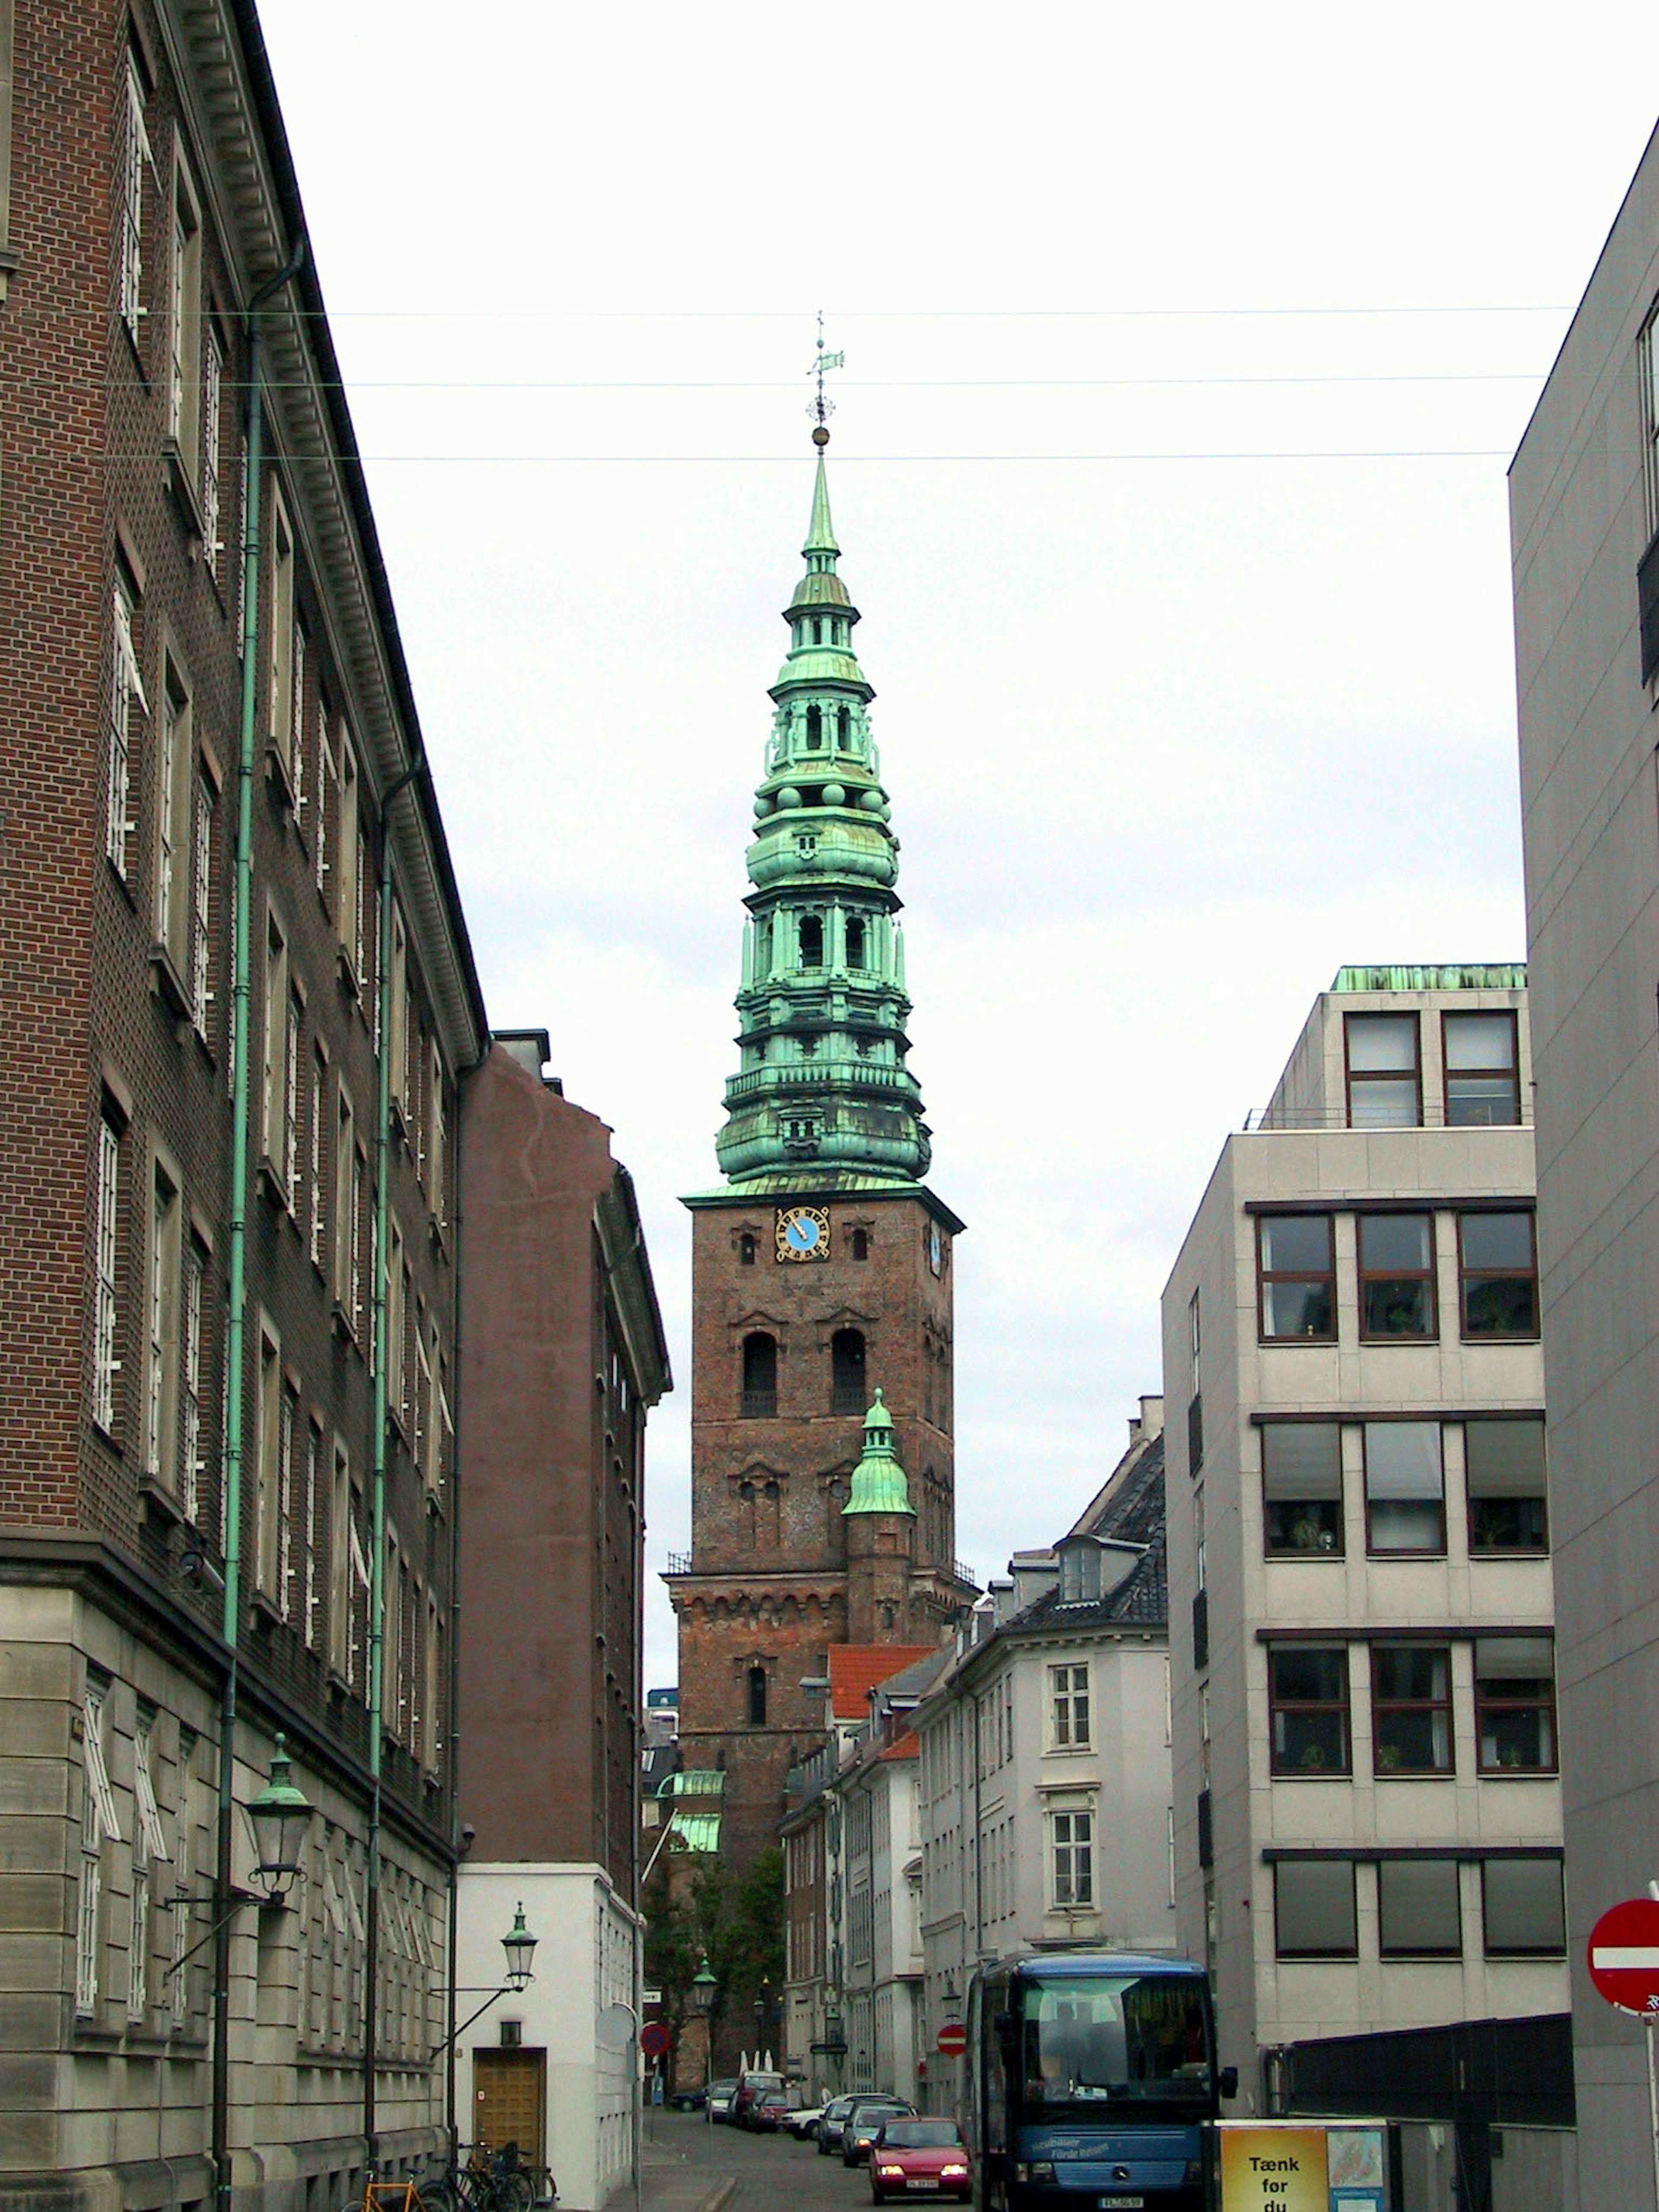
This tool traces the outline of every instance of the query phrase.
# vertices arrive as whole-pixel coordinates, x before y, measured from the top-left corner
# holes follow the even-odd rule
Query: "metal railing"
[[[689,1553],[676,1553],[671,1552],[668,1555],[665,1572],[670,1575],[684,1575],[692,1572],[692,1554]]]
[[[965,1563],[958,1559],[953,1563],[953,1571],[958,1582],[976,1589],[980,1586],[975,1571]]]
[[[1420,1118],[1413,1121],[1352,1120],[1342,1105],[1292,1108],[1272,1104],[1247,1110],[1241,1126],[1245,1133],[1273,1133],[1352,1129],[1360,1133],[1377,1133],[1394,1130],[1531,1127],[1533,1115],[1524,1101],[1516,1114],[1462,1109],[1449,1119],[1438,1102],[1425,1099]]]
[[[776,1390],[745,1389],[741,1394],[741,1416],[746,1419],[769,1418],[775,1416],[777,1407]]]

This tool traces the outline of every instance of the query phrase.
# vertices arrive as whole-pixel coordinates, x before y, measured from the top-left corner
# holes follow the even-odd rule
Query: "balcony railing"
[[[958,1559],[954,1562],[954,1572],[957,1582],[976,1589],[979,1585],[975,1571],[965,1563]]]
[[[1484,1106],[1463,1107],[1449,1118],[1441,1102],[1425,1098],[1420,1119],[1412,1121],[1351,1121],[1346,1108],[1340,1104],[1293,1108],[1273,1104],[1248,1110],[1241,1125],[1246,1133],[1273,1133],[1353,1129],[1360,1133],[1376,1133],[1395,1129],[1426,1128],[1431,1129],[1529,1127],[1533,1118],[1524,1099],[1516,1111],[1496,1110]]]
[[[668,1556],[665,1571],[671,1576],[690,1574],[692,1571],[692,1554],[689,1553],[671,1553]]]
[[[860,1381],[837,1381],[832,1385],[830,1410],[833,1414],[863,1414],[867,1408],[868,1400],[865,1383]]]
[[[776,1389],[744,1389],[741,1395],[741,1415],[746,1419],[775,1418],[777,1409]]]

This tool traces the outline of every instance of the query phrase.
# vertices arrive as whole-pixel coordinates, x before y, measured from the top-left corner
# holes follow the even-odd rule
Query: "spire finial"
[[[808,415],[816,418],[811,439],[821,456],[830,441],[828,416],[834,412],[834,403],[825,396],[824,382],[825,372],[844,366],[844,351],[826,352],[824,349],[824,313],[821,308],[817,313],[817,354],[815,362],[809,374],[816,375],[817,390],[815,399],[808,404]]]

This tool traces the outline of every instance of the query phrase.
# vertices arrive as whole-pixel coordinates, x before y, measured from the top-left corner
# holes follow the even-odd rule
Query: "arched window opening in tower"
[[[855,1261],[867,1261],[869,1248],[868,1232],[860,1228],[853,1230],[851,1236],[851,1257]]]
[[[753,1332],[745,1337],[743,1346],[742,1415],[746,1418],[767,1418],[776,1414],[777,1343],[774,1337],[765,1332]]]
[[[799,931],[799,963],[803,968],[817,968],[823,966],[823,925],[820,916],[808,915],[800,918]]]
[[[815,645],[821,645],[823,641],[823,623],[821,619],[815,619],[813,623],[813,641]]]
[[[862,1333],[851,1328],[836,1330],[832,1340],[831,1413],[863,1414],[868,1404],[866,1384],[866,1343]]]
[[[739,1254],[740,1264],[746,1267],[756,1263],[757,1241],[753,1234],[744,1232],[739,1238]]]
[[[805,744],[808,750],[822,750],[822,712],[815,704],[807,709]]]
[[[757,1666],[750,1669],[747,1676],[748,1719],[750,1725],[764,1726],[767,1717],[767,1678],[763,1667]]]
[[[755,941],[755,973],[757,978],[763,978],[770,973],[772,945],[772,930],[770,919],[761,921],[757,926]]]
[[[851,716],[849,708],[843,707],[838,710],[838,744],[840,749],[845,750],[851,747]]]
[[[846,924],[846,962],[849,969],[861,969],[865,965],[865,924],[863,919],[856,916],[848,918]]]

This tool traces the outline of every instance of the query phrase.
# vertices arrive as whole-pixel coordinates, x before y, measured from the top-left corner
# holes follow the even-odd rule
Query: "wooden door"
[[[516,2142],[524,2164],[537,2166],[545,2163],[545,2051],[492,2048],[474,2051],[474,2091],[471,2140],[487,2142],[493,2153],[509,2142]]]

